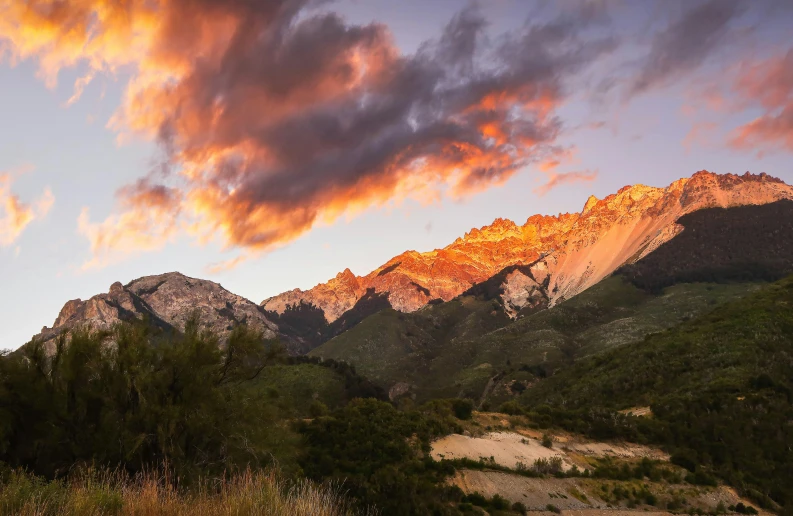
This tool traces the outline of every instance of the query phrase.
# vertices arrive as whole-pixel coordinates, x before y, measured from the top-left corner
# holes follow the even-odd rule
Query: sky
[[[106,292],[113,282],[173,271],[211,280],[255,302],[292,288],[307,289],[347,268],[362,276],[404,250],[431,251],[501,216],[522,223],[531,215],[579,211],[590,194],[601,198],[630,183],[661,186],[704,169],[719,173],[765,172],[793,184],[793,39],[793,3],[786,0],[558,0],[423,1],[357,0],[0,0],[0,317],[0,348],[15,349],[54,321],[65,301]]]

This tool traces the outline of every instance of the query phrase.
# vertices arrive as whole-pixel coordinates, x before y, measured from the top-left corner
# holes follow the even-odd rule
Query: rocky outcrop
[[[263,308],[281,313],[286,307],[304,301],[323,310],[328,321],[332,322],[352,306],[369,289],[388,294],[390,304],[400,311],[413,311],[438,298],[449,300],[511,266],[541,263],[535,275],[515,270],[502,286],[505,311],[514,316],[523,306],[538,303],[545,297],[550,305],[573,296],[598,282],[622,265],[636,261],[676,235],[683,229],[674,222],[681,216],[705,208],[769,203],[783,199],[793,199],[793,187],[765,174],[720,175],[701,170],[689,178],[679,179],[664,189],[642,185],[627,186],[601,200],[591,195],[580,213],[551,216],[533,215],[522,226],[505,219],[498,219],[488,226],[473,230],[446,247],[423,253],[409,251],[393,258],[366,276],[358,277],[346,270],[330,281],[306,291],[296,289],[262,301]]]
[[[121,321],[129,322],[146,320],[151,324],[167,330],[183,331],[187,321],[193,314],[197,314],[202,327],[218,334],[224,339],[236,325],[243,324],[261,330],[266,338],[275,338],[278,327],[268,319],[258,305],[228,291],[215,282],[187,277],[177,272],[165,274],[140,278],[125,285],[117,282],[110,286],[108,293],[96,295],[85,301],[78,299],[65,303],[52,328],[45,327],[36,338],[46,342],[51,341],[64,331],[82,326],[97,330],[108,330]]]
[[[683,215],[707,208],[765,204],[784,199],[793,199],[793,187],[766,174],[722,175],[701,171],[688,178],[679,179],[664,189],[639,185],[629,186],[591,205],[589,210],[582,213],[572,228],[563,238],[564,243],[556,254],[557,263],[552,272],[550,287],[551,305],[574,296],[595,284],[624,264],[635,262],[678,234],[683,229],[675,222]]]

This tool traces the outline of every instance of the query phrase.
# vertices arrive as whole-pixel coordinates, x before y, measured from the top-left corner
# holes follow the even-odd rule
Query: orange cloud
[[[793,152],[793,48],[787,54],[756,63],[744,64],[735,84],[735,90],[744,99],[759,105],[765,110],[764,114],[736,129],[730,136],[729,143],[733,148],[744,150],[755,150],[760,154],[769,151],[780,150]]]
[[[537,166],[538,169],[546,174],[551,172],[563,164],[571,164],[580,162],[580,159],[576,158],[577,150],[574,146],[565,148],[561,147],[557,147],[551,148],[547,155],[540,160]]]
[[[100,223],[90,223],[89,208],[83,208],[78,220],[78,232],[89,240],[93,257],[81,266],[85,270],[104,266],[119,260],[126,255],[159,249],[174,238],[179,228],[180,196],[179,191],[158,185],[151,185],[147,180],[140,180],[135,184],[124,188],[118,192],[123,210],[118,214],[113,214]]]
[[[756,150],[759,156],[768,151],[780,150],[793,152],[793,104],[778,114],[770,114],[759,117],[735,130],[732,134],[729,143],[733,148],[744,150]]]
[[[46,189],[40,198],[31,205],[23,202],[11,190],[14,173],[0,173],[0,246],[5,247],[13,244],[32,221],[45,217],[54,203],[54,196],[50,190]]]
[[[717,123],[709,122],[697,122],[692,125],[692,127],[683,140],[683,145],[689,153],[694,145],[702,146],[712,143],[713,133],[718,127]]]
[[[349,25],[334,14],[315,10],[310,0],[205,0],[197,3],[191,0],[0,0],[0,35],[9,47],[12,60],[37,58],[42,77],[52,86],[60,69],[81,64],[90,69],[75,85],[74,102],[96,75],[126,70],[131,74],[122,103],[108,125],[123,139],[135,136],[156,139],[164,152],[163,174],[118,191],[118,209],[102,222],[92,222],[87,208],[80,216],[77,230],[90,240],[92,256],[85,266],[99,266],[127,254],[158,248],[184,230],[201,242],[218,239],[225,247],[260,253],[289,242],[319,224],[408,197],[430,200],[444,196],[461,197],[504,182],[521,168],[548,155],[562,128],[554,113],[565,101],[563,83],[612,47],[612,43],[584,38],[581,30],[591,19],[566,12],[563,20],[554,20],[543,26],[529,25],[500,39],[498,46],[486,46],[482,32],[486,22],[474,7],[457,14],[437,40],[425,43],[415,55],[401,55],[385,25]]]
[[[534,190],[535,193],[540,196],[544,196],[553,189],[564,184],[570,184],[582,182],[591,182],[598,178],[598,171],[584,170],[586,171],[580,171],[564,173],[549,173],[547,182]]]

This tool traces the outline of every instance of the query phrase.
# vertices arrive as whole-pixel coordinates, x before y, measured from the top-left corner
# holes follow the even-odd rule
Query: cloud
[[[218,240],[226,247],[262,253],[292,240],[319,224],[331,223],[340,216],[409,197],[428,199],[463,197],[505,181],[518,170],[550,153],[563,127],[555,112],[567,100],[567,83],[601,55],[615,48],[613,39],[588,35],[584,29],[600,15],[596,9],[564,10],[560,17],[544,23],[527,23],[521,30],[489,40],[483,36],[486,22],[474,6],[457,13],[436,40],[425,42],[415,54],[403,55],[397,49],[387,28],[381,24],[352,25],[308,0],[222,0],[39,1],[7,0],[0,27],[10,44],[13,59],[38,58],[41,74],[52,85],[60,68],[87,63],[91,70],[76,86],[75,100],[94,72],[133,71],[122,104],[109,125],[122,137],[143,136],[158,141],[165,156],[164,176],[145,178],[145,194],[135,188],[119,191],[119,209],[102,222],[91,222],[88,211],[82,213],[78,230],[90,239],[94,266],[115,259],[110,255],[157,248],[183,228],[200,241]],[[158,187],[168,194],[151,206]]]
[[[599,172],[596,170],[584,170],[565,173],[559,173],[551,172],[547,174],[548,178],[547,182],[534,190],[535,193],[540,196],[544,196],[552,190],[557,187],[564,184],[571,184],[583,182],[591,182],[597,179]]]
[[[719,125],[713,122],[704,121],[702,122],[695,122],[687,134],[684,138],[682,143],[687,152],[689,152],[696,146],[702,147],[712,145],[713,133],[718,129]]]
[[[166,243],[173,239],[180,228],[179,217],[181,209],[181,194],[178,190],[160,185],[152,185],[148,179],[142,179],[134,184],[121,189],[118,194],[122,208],[121,212],[110,216],[100,223],[91,223],[89,209],[84,207],[78,219],[78,232],[89,240],[93,257],[82,265],[83,270],[105,266],[118,260],[123,256],[162,248]]]
[[[44,218],[50,210],[54,203],[54,196],[48,187],[32,205],[22,202],[18,196],[11,191],[11,186],[16,173],[0,173],[0,247],[5,247],[13,245],[31,222],[35,220]]]
[[[764,110],[764,114],[735,129],[730,135],[729,146],[742,150],[754,150],[761,154],[765,152],[778,150],[793,152],[793,48],[785,54],[756,62],[743,63],[735,81],[734,89],[743,103],[755,104]]]
[[[648,54],[643,59],[643,64],[629,86],[628,95],[631,97],[668,84],[682,75],[698,68],[724,42],[729,30],[729,23],[744,11],[745,4],[739,0],[709,0],[705,2],[696,2],[693,7],[689,8],[662,30],[655,34]]]

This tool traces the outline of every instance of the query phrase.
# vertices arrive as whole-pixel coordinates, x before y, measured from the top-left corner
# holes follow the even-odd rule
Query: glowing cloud
[[[552,172],[548,173],[548,181],[544,184],[534,190],[537,195],[541,196],[545,195],[555,188],[561,185],[583,182],[591,182],[597,179],[598,175],[598,171],[585,170],[565,173],[558,173]]]
[[[562,128],[554,112],[566,101],[565,83],[614,46],[613,41],[584,35],[595,14],[589,9],[565,10],[560,18],[543,24],[526,24],[520,31],[502,36],[493,45],[482,35],[486,22],[475,8],[465,9],[453,18],[437,40],[427,42],[413,55],[401,55],[385,25],[349,25],[334,14],[315,9],[312,0],[251,2],[247,0],[65,0],[0,0],[0,38],[5,38],[11,59],[38,58],[41,76],[52,85],[60,68],[86,63],[91,71],[75,84],[74,102],[92,77],[124,67],[133,71],[122,104],[109,124],[122,137],[138,135],[158,140],[167,157],[164,169],[174,171],[120,191],[118,210],[102,222],[92,222],[86,209],[79,219],[79,232],[89,238],[94,256],[85,266],[99,266],[123,254],[157,248],[183,229],[201,242],[217,239],[227,247],[259,253],[288,242],[317,225],[378,205],[409,197],[430,200],[443,196],[462,197],[505,181],[523,166],[539,160],[552,148]]]
[[[784,55],[758,62],[744,65],[736,81],[735,89],[744,101],[758,104],[766,111],[763,115],[738,128],[732,133],[729,142],[732,147],[744,150],[756,150],[760,153],[773,150],[781,150],[793,152],[793,48]]]
[[[45,217],[54,203],[54,196],[50,190],[46,189],[40,198],[31,205],[22,202],[18,196],[11,192],[14,173],[0,173],[0,246],[4,247],[13,245],[25,229],[32,221]]]
[[[91,223],[89,217],[89,208],[83,208],[78,220],[78,232],[90,240],[92,255],[92,259],[83,264],[83,269],[88,269],[105,266],[116,261],[125,255],[158,249],[174,237],[178,229],[179,204],[180,200],[178,191],[158,185],[153,186],[146,180],[140,180],[134,185],[128,186],[118,192],[123,209],[119,215],[112,215],[100,223]]]

